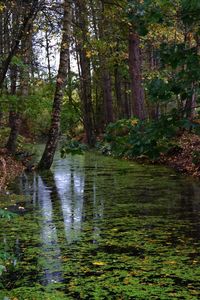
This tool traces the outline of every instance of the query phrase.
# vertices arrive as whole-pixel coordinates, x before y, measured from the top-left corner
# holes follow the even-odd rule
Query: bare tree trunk
[[[6,147],[10,153],[15,154],[16,150],[17,143],[17,139],[19,132],[21,124],[21,120],[19,112],[11,111],[10,110],[9,117],[9,122],[11,130],[9,136],[8,143],[7,141]]]
[[[87,11],[86,4],[84,0],[77,0],[76,3],[77,4],[76,9],[76,15],[77,21],[81,30],[81,42],[77,46],[79,54],[80,62],[80,68],[81,90],[81,98],[83,106],[83,112],[84,126],[86,134],[87,142],[90,146],[94,146],[95,142],[94,126],[93,122],[92,109],[92,94],[91,73],[90,68],[91,66],[90,59],[87,55],[87,51],[83,45],[87,39],[88,28]]]
[[[117,103],[117,119],[119,119],[123,117],[122,110],[123,105],[122,102],[122,89],[121,78],[119,70],[119,66],[117,64],[114,69],[115,86],[115,92]]]
[[[126,81],[122,84],[124,85],[123,92],[124,96],[123,103],[123,117],[125,118],[129,118],[131,117],[131,113],[130,96],[129,90],[130,88],[130,83]]]
[[[145,119],[144,95],[144,90],[142,86],[141,65],[140,43],[139,37],[136,33],[131,32],[129,36],[129,66],[131,81],[131,88],[133,100],[133,114],[137,117],[142,120]]]
[[[17,103],[14,107],[10,107],[9,118],[9,122],[10,132],[9,137],[7,142],[6,147],[10,153],[14,154],[16,151],[16,147],[18,134],[21,123],[19,112],[17,112],[17,107],[16,109]],[[18,74],[16,66],[13,66],[10,70],[11,89],[11,95],[16,95],[16,91],[17,77]]]
[[[59,67],[56,84],[52,114],[51,126],[49,131],[48,138],[44,152],[38,166],[39,169],[50,169],[53,161],[54,156],[58,142],[60,131],[61,106],[62,101],[65,87],[66,86],[67,78],[68,64],[69,60],[68,55],[69,57],[69,50],[71,27],[71,0],[65,0],[64,3],[63,29],[63,33],[61,45],[60,60]]]
[[[16,150],[17,139],[20,125],[21,121],[19,117],[19,113],[17,111],[17,103],[13,104],[12,102],[10,105],[9,118],[9,122],[10,132],[6,146],[7,150],[11,153],[14,154]],[[11,66],[10,69],[10,79],[11,83],[10,92],[12,96],[16,95],[17,86],[18,70],[16,66]],[[12,16],[12,32],[9,34],[12,34],[11,39],[13,40],[15,39],[17,19],[17,13],[13,11]],[[9,50],[10,46],[8,41],[7,40],[8,45],[7,47],[9,53]]]
[[[47,29],[45,32],[46,49],[46,51],[47,64],[48,72],[48,77],[50,83],[52,78],[51,72],[51,68],[50,55],[50,50],[49,39]]]
[[[193,117],[195,113],[196,101],[197,96],[196,93],[196,89],[194,81],[191,85],[192,95],[186,100],[184,110],[186,118],[191,118]]]
[[[92,92],[91,81],[90,64],[90,60],[86,57],[86,53],[85,49],[81,49],[80,54],[81,75],[81,95],[83,103],[84,119],[84,125],[87,139],[87,143],[91,146],[94,146],[95,140],[94,133],[94,129],[92,117]]]
[[[113,115],[113,108],[112,93],[112,89],[111,78],[109,72],[106,68],[107,67],[102,66],[102,74],[103,92],[104,101],[105,115],[105,123],[108,124],[114,120]]]
[[[104,120],[106,125],[114,120],[113,113],[113,108],[112,89],[112,82],[110,74],[108,67],[108,59],[100,53],[99,56],[100,66],[101,70],[102,82],[103,98],[104,102],[104,111],[105,117],[104,115],[105,120]],[[99,38],[103,40],[106,40],[105,28],[105,24],[104,5],[105,5],[104,1],[105,0],[101,1],[101,14],[99,22]]]

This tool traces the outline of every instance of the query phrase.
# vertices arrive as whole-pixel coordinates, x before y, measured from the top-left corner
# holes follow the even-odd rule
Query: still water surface
[[[67,299],[200,299],[200,183],[176,174],[172,171],[159,166],[145,166],[106,157],[92,153],[87,153],[82,156],[69,156],[63,160],[57,154],[51,172],[24,174],[11,186],[11,190],[20,196],[3,203],[11,210],[15,210],[18,216],[7,223],[6,227],[0,229],[1,246],[10,256],[10,264],[2,279],[3,287],[8,290],[14,290],[23,287],[36,287],[44,290],[61,291]]]

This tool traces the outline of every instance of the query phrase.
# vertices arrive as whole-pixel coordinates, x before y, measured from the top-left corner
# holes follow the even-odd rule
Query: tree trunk
[[[90,60],[87,58],[85,49],[81,49],[80,54],[81,77],[81,96],[83,103],[84,121],[84,125],[87,139],[87,143],[91,146],[94,146],[95,142],[94,131],[93,121],[92,118],[92,90],[91,83],[90,64]]]
[[[16,151],[17,139],[19,132],[19,130],[21,125],[21,121],[20,114],[18,112],[10,111],[9,116],[9,122],[11,130],[9,136],[8,143],[7,141],[6,147],[10,153],[15,154]]]
[[[71,21],[71,0],[65,0],[64,3],[63,31],[61,46],[60,59],[59,67],[56,84],[52,114],[51,126],[49,131],[48,138],[44,152],[38,166],[39,169],[50,169],[53,161],[54,156],[58,142],[60,131],[61,106],[62,101],[67,79],[68,64],[69,60],[68,56],[69,54],[70,35]]]
[[[104,119],[105,125],[106,125],[114,120],[113,113],[113,109],[112,88],[112,82],[109,69],[108,68],[108,64],[107,53],[101,54],[103,53],[99,53],[99,59],[101,72],[102,82],[103,97],[104,103]],[[104,1],[101,1],[101,7],[100,5],[101,11],[101,16],[100,16],[98,25],[99,27],[99,38],[103,40],[101,41],[106,41],[107,37],[107,33],[105,31],[106,20],[105,19],[105,13],[104,9],[105,9],[104,5],[105,5]]]
[[[112,93],[112,89],[111,78],[109,72],[106,68],[107,67],[102,66],[103,70],[102,72],[103,88],[104,107],[105,109],[105,123],[106,125],[113,121],[113,110]]]
[[[21,123],[19,112],[17,112],[17,107],[16,109],[17,103],[14,107],[10,107],[9,118],[9,122],[10,132],[9,137],[7,142],[6,147],[9,152],[13,154],[16,152],[17,139]],[[17,76],[17,70],[16,66],[13,66],[10,70],[11,89],[11,95],[16,95]]]
[[[50,47],[48,33],[46,29],[45,34],[46,50],[47,65],[48,71],[48,77],[50,83],[52,79],[51,70],[50,54]]]
[[[195,83],[192,83],[191,86],[192,95],[186,100],[184,110],[186,118],[191,118],[195,115],[196,99],[197,97],[196,92]]]
[[[12,59],[14,55],[18,52],[20,44],[21,41],[23,37],[27,37],[28,36],[27,33],[29,30],[29,26],[33,21],[35,18],[38,11],[38,0],[35,0],[30,9],[29,12],[24,15],[24,20],[23,18],[22,24],[16,37],[13,41],[11,48],[8,54],[6,59],[2,62],[2,67],[0,73],[0,89],[2,89],[5,78]]]
[[[144,90],[142,86],[141,65],[140,43],[139,37],[136,33],[131,32],[129,36],[129,68],[131,80],[131,89],[133,101],[133,114],[137,117],[142,120],[145,119],[144,95]]]
[[[117,65],[116,64],[114,70],[115,86],[115,92],[117,103],[117,119],[118,119],[122,118],[123,114],[122,113],[122,106],[123,108],[122,99],[122,91],[121,78],[119,70],[119,66]]]
[[[130,95],[129,91],[130,89],[130,83],[126,81],[124,81],[123,86],[124,86],[123,91],[124,96],[123,101],[123,117],[126,118],[130,118],[132,113],[131,114]]]
[[[87,50],[83,45],[87,40],[88,27],[87,24],[88,23],[87,16],[87,10],[86,6],[85,1],[81,0],[82,1],[78,0],[76,10],[76,16],[79,26],[81,29],[81,42],[77,46],[79,54],[80,62],[80,68],[81,90],[81,98],[83,106],[83,112],[84,126],[86,134],[87,142],[90,146],[94,146],[95,142],[95,138],[93,121],[92,110],[92,86],[91,82],[90,59],[87,55]]]
[[[22,67],[20,71],[20,81],[19,94],[24,102],[28,96],[29,92],[29,69],[32,44],[32,21],[28,26],[27,30],[29,34],[26,36],[24,36],[21,42],[21,47],[20,52],[22,59],[23,63],[25,67]],[[21,114],[19,106],[19,103],[16,102],[15,105],[11,104],[9,117],[10,123],[10,127],[11,129],[8,141],[6,146],[7,150],[13,154],[16,152],[17,140],[19,133],[22,121],[21,120]],[[12,66],[10,69],[11,81],[11,94],[14,95],[16,94],[16,88],[18,76],[18,71],[16,66]],[[15,29],[18,19],[17,14],[13,13],[13,26]]]
[[[21,121],[19,117],[19,113],[17,111],[17,103],[11,103],[10,105],[9,118],[9,122],[10,132],[6,146],[7,149],[10,153],[15,154],[16,150],[18,133],[20,127]],[[10,89],[10,93],[12,96],[16,95],[17,85],[18,74],[18,70],[16,66],[11,66],[10,69],[10,80],[11,84]],[[17,13],[13,11],[12,18],[12,30],[11,35],[12,33],[11,39],[14,40],[16,32],[15,32],[17,21]],[[9,45],[7,47],[9,53]]]

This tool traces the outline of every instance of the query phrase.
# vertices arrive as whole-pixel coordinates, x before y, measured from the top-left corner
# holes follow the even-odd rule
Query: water
[[[1,206],[15,212],[18,215],[10,220],[0,219],[0,238],[1,244],[0,253],[6,253],[6,270],[0,278],[2,290],[0,298],[17,296],[19,300],[26,299],[200,299],[200,261],[199,257],[200,243],[200,183],[176,174],[172,171],[160,166],[146,166],[101,156],[93,153],[88,153],[82,156],[70,156],[63,160],[57,154],[51,172],[24,174],[11,186],[11,190],[20,196],[11,195],[1,201]]]

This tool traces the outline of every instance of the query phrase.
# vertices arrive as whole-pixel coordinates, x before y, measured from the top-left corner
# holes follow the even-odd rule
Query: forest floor
[[[195,177],[200,178],[200,136],[192,133],[184,132],[181,136],[177,138],[176,142],[178,147],[175,151],[171,151],[166,155],[161,155],[160,162],[161,164],[165,164],[170,167],[178,171],[179,172]]]
[[[21,161],[18,161],[9,155],[4,148],[0,148],[0,192],[5,190],[7,186],[8,183],[12,181],[15,177],[19,176],[23,171],[25,167]]]

